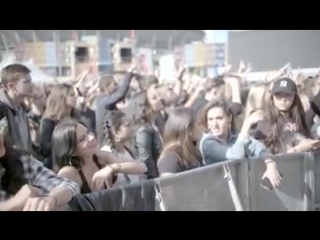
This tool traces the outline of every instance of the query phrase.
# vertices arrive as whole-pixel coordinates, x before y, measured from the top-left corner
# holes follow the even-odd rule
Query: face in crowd
[[[73,158],[82,159],[90,158],[99,151],[100,147],[98,142],[95,137],[93,133],[91,132],[82,124],[72,120],[63,122],[55,127],[53,134],[52,140],[52,144],[53,154],[56,160],[58,166],[61,167],[68,165],[73,165],[72,160]]]
[[[297,89],[296,85],[294,81],[290,79],[284,78],[285,79],[280,79],[276,81],[273,85],[271,90],[272,100],[274,104],[275,107],[281,112],[285,112],[290,111],[294,103],[295,98],[297,94]]]
[[[213,135],[219,138],[221,138],[228,135],[232,121],[232,115],[230,110],[229,107],[225,101],[220,101],[212,100],[205,106],[203,110],[202,121],[202,125]]]
[[[33,85],[29,69],[23,65],[17,64],[12,64],[2,69],[1,76],[1,80],[3,85],[5,89],[15,96],[17,96],[23,98],[32,97],[33,95]]]
[[[148,102],[150,106],[153,111],[158,111],[163,110],[164,106],[163,100],[159,91],[156,85],[153,85],[149,87],[146,93],[147,99]]]

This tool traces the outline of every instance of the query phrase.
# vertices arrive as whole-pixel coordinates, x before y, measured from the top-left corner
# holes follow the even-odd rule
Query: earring
[[[115,136],[115,142],[120,142],[121,140],[121,138],[117,136]]]
[[[69,161],[69,165],[72,166],[72,157]]]

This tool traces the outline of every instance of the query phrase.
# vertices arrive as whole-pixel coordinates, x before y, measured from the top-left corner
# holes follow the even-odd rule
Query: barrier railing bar
[[[249,202],[249,211],[256,211],[257,209],[256,203],[256,199],[254,195],[255,191],[254,185],[251,184],[251,180],[252,178],[254,182],[255,176],[256,174],[253,166],[255,165],[251,164],[251,163],[250,159],[247,159],[248,163],[248,182],[249,196],[248,194]]]
[[[316,198],[315,195],[315,156],[313,152],[309,152],[309,156],[307,161],[308,163],[308,168],[307,172],[308,178],[308,185],[310,189],[309,203],[308,206],[309,206],[307,210],[310,211],[315,211]],[[307,193],[309,192],[308,190]]]
[[[239,203],[243,205],[243,211],[257,211],[263,204],[257,201],[265,201],[260,197],[257,198],[257,179],[261,178],[260,171],[256,171],[257,167],[256,163],[264,160],[262,159],[252,159],[248,158],[241,160],[231,160],[207,167],[195,169],[165,178],[174,180],[180,176],[180,181],[182,179],[192,178],[200,173],[209,174],[213,174],[213,170],[221,169],[225,166],[228,166],[228,176],[233,178],[232,183],[232,187],[235,187],[234,191],[237,195]],[[312,152],[305,152],[307,153],[291,154],[294,160],[299,160],[299,165],[295,165],[293,169],[294,172],[299,171],[299,181],[293,175],[296,185],[289,184],[288,188],[284,188],[283,194],[285,198],[279,200],[292,201],[285,205],[295,207],[291,210],[296,210],[297,206],[296,202],[299,200],[299,210],[306,211],[315,211],[320,208],[320,202],[315,202],[317,201],[315,192],[320,190],[320,186],[317,185],[318,181],[318,173],[316,167],[316,161],[320,161],[319,155]],[[155,187],[157,196],[156,199],[159,205],[156,210],[167,211],[165,210],[170,209],[170,202],[166,202],[165,191],[163,194],[159,180],[160,181],[165,179],[156,179],[154,187]],[[280,161],[285,160],[285,164],[280,165],[285,168],[286,164],[290,165],[291,156],[286,155],[284,159],[277,155],[275,159]],[[126,196],[126,191],[122,187],[122,207],[125,208],[126,200],[130,194]],[[290,186],[295,188],[291,195]],[[141,191],[142,197],[144,196],[143,191],[146,189],[142,188]],[[275,202],[275,206],[282,207]],[[268,209],[268,210],[272,208],[272,203]],[[262,208],[267,209],[264,205]],[[303,195],[303,199],[301,199],[301,195]],[[301,200],[302,204],[302,210],[301,207]]]
[[[224,165],[223,167],[224,173],[224,177],[228,184],[229,191],[232,198],[233,203],[236,211],[244,211],[243,206],[242,199],[240,199],[237,187],[234,181],[234,176],[232,176],[232,174],[228,165]]]
[[[320,209],[320,203],[316,203],[315,205],[314,203],[315,210],[312,211],[316,211],[319,207]]]
[[[309,175],[308,170],[309,172],[309,166],[308,168],[310,156],[309,152],[307,153],[305,153],[303,157],[303,162],[302,167],[303,165],[302,173],[304,177],[303,192],[303,211],[308,211],[308,206],[310,205],[309,203],[310,197],[308,193],[309,181]]]
[[[246,211],[250,211],[250,203],[251,205],[250,196],[250,176],[249,178],[250,173],[249,169],[250,167],[249,160],[246,158],[244,161],[243,168],[244,166],[244,173],[246,177],[244,178],[245,184],[244,183],[245,188],[244,201],[244,210]]]

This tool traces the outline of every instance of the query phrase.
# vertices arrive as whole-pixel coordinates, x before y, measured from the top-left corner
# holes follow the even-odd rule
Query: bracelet
[[[114,174],[115,172],[115,174],[119,172],[121,166],[117,163],[108,165],[113,171]],[[116,168],[113,167],[116,166]]]
[[[264,162],[266,163],[264,164],[275,163],[275,161],[270,159],[269,159]]]

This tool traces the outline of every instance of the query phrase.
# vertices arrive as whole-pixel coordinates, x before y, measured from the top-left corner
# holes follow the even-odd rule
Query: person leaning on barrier
[[[108,111],[104,118],[103,125],[103,129],[104,133],[102,134],[103,138],[103,143],[101,151],[109,152],[120,158],[126,159],[127,161],[131,161],[136,162],[134,155],[132,151],[128,146],[130,142],[134,136],[134,130],[133,121],[128,118],[123,112],[119,110],[113,111]],[[118,178],[114,185],[115,186],[122,186],[137,183],[144,178],[144,174],[129,174],[131,175],[123,174],[118,174]]]
[[[261,119],[260,113],[251,114],[244,122],[240,133],[237,135],[232,134],[230,127],[233,120],[233,117],[228,104],[224,101],[211,101],[203,108],[201,124],[207,129],[207,133],[203,135],[199,145],[203,160],[206,165],[212,164],[230,159],[241,159],[251,157],[260,157],[265,159],[266,166],[266,170],[262,178],[268,178],[274,187],[280,185],[281,177],[277,169],[276,163],[272,160],[270,151],[264,146],[264,144],[249,136],[250,132],[251,126]]]
[[[79,188],[75,183],[63,178],[57,176],[52,172],[43,166],[43,164],[29,155],[20,151],[14,149],[10,147],[10,141],[5,137],[8,129],[8,123],[7,118],[1,111],[0,132],[0,200],[0,211],[49,211],[66,204],[77,194],[79,193]]]
[[[305,119],[305,113],[299,96],[297,93],[297,87],[293,80],[287,78],[283,78],[276,81],[271,87],[268,100],[263,108],[264,112],[260,111],[261,120],[257,121],[255,128],[252,128],[252,135],[257,139],[264,142],[264,143],[273,154],[298,152],[302,152],[311,150],[319,146],[320,141],[310,139],[311,135]],[[290,146],[290,141],[286,143],[286,136],[289,132],[293,132],[293,137],[299,140],[292,146]],[[299,134],[302,137],[298,137]]]
[[[190,108],[178,107],[173,110],[170,114],[166,125],[164,133],[163,150],[159,158],[158,163],[158,169],[160,177],[164,177],[165,176],[189,170],[202,166],[201,156],[199,151],[194,143],[200,139],[202,133],[202,129],[198,123],[196,119],[196,115],[194,110]]]
[[[112,187],[117,179],[117,173],[132,174],[144,174],[147,170],[146,166],[138,162],[123,160],[107,152],[100,151],[100,147],[95,137],[83,124],[73,121],[66,121],[57,125],[53,133],[52,143],[53,149],[53,156],[59,168],[58,176],[61,176],[76,182],[81,189],[82,194],[90,193],[93,191],[97,191]]]

